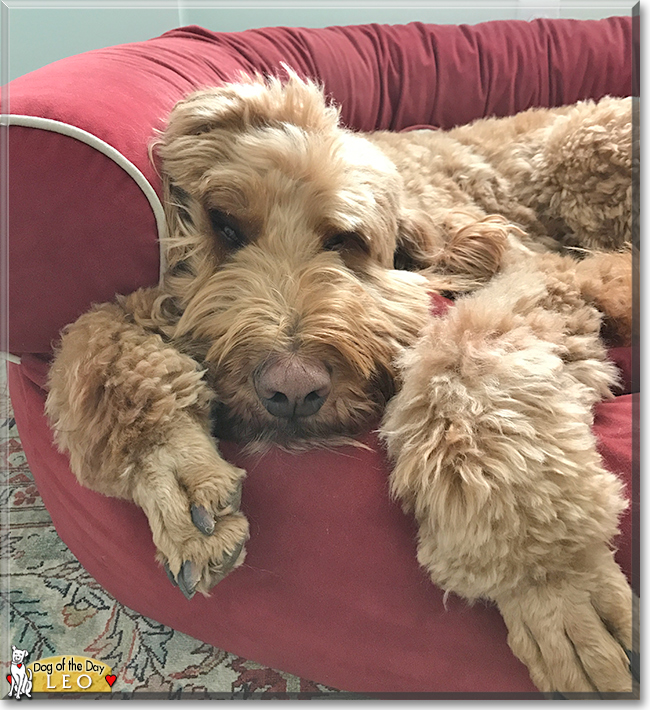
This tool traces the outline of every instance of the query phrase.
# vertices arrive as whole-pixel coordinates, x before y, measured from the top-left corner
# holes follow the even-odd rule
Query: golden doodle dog
[[[534,683],[543,691],[630,691],[631,589],[614,559],[611,543],[626,504],[618,478],[604,469],[590,429],[593,405],[609,395],[618,375],[606,356],[605,339],[628,342],[631,334],[631,100],[609,99],[551,110],[533,109],[511,118],[487,119],[449,131],[361,134],[345,129],[319,86],[289,73],[288,80],[254,78],[194,93],[176,106],[156,147],[163,168],[170,235],[166,247],[168,267],[161,285],[97,306],[65,330],[51,373],[47,409],[57,440],[81,483],[102,493],[135,501],[147,515],[161,562],[186,596],[205,592],[243,561],[249,526],[239,507],[244,472],[222,459],[210,432],[260,448],[273,442],[284,447],[331,446],[346,441],[383,416],[380,431],[394,465],[390,489],[419,523],[418,560],[439,587],[469,599],[492,599],[504,615],[513,652],[528,665]],[[445,315],[429,313],[432,292],[457,298]]]

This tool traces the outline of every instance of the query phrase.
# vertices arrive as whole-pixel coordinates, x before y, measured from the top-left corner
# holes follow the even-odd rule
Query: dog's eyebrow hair
[[[186,190],[179,186],[175,183],[170,181],[169,190],[171,196],[185,203],[189,200],[190,196]]]

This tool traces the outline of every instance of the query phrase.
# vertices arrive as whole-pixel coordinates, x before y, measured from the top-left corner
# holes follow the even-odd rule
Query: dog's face
[[[159,149],[166,181],[170,233],[166,290],[172,297],[166,308],[177,321],[175,339],[207,365],[209,381],[218,395],[218,433],[251,442],[274,441],[286,445],[353,434],[379,415],[395,387],[394,355],[413,341],[425,317],[427,302],[424,278],[392,270],[403,186],[394,165],[367,140],[339,127],[337,110],[326,105],[320,88],[292,76],[287,83],[254,81],[196,93],[175,107]]]
[[[15,664],[22,663],[28,654],[28,650],[21,650],[12,645],[12,662]]]

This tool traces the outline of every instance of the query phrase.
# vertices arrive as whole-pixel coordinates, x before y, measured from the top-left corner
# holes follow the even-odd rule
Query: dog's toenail
[[[191,509],[191,517],[193,523],[199,531],[206,535],[212,535],[215,527],[215,523],[211,513],[204,507],[192,504]]]
[[[178,586],[181,591],[186,598],[187,600],[191,600],[195,594],[194,590],[190,591],[188,591],[184,584],[185,583],[182,583],[180,577]]]
[[[625,652],[629,662],[630,671],[634,679],[638,682],[640,682],[640,654],[636,652],[626,649]]]
[[[171,571],[167,562],[164,563],[164,568],[168,578],[172,584],[172,585],[176,587],[179,585],[178,584],[172,572]]]
[[[241,484],[239,484],[227,503],[226,508],[230,507],[234,511],[238,510],[241,504],[242,492],[242,488]]]
[[[179,588],[186,598],[189,600],[195,595],[195,588],[199,580],[200,579],[195,579],[197,569],[195,569],[193,563],[189,560],[183,561],[183,563],[177,579]]]
[[[222,561],[222,568],[229,571],[239,557],[244,546],[244,542],[240,542],[232,551],[226,553]]]
[[[218,508],[215,514],[217,517],[234,513],[238,511],[241,504],[242,492],[242,488],[241,484],[238,484],[237,488],[231,495],[223,506]]]

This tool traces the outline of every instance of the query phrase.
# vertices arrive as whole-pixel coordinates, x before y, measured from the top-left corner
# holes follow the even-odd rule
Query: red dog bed
[[[63,60],[13,81],[9,86],[11,112],[9,140],[10,351],[23,360],[9,369],[10,389],[20,435],[39,490],[60,535],[87,570],[121,602],[143,614],[228,651],[340,689],[365,693],[535,692],[525,667],[509,652],[504,624],[495,608],[450,597],[445,610],[441,593],[418,567],[415,557],[415,526],[388,497],[386,459],[372,432],[364,438],[371,450],[347,449],[290,455],[274,450],[261,457],[246,457],[230,442],[220,444],[225,457],[248,470],[242,504],[252,526],[246,563],[217,586],[209,600],[198,595],[188,602],[154,561],[154,549],[146,519],[136,506],[79,487],[64,456],[56,452],[43,412],[48,356],[61,328],[96,302],[157,282],[160,266],[157,238],[164,228],[159,200],[160,182],[147,157],[147,145],[173,104],[190,89],[236,79],[238,71],[276,73],[284,61],[300,73],[323,80],[327,93],[343,106],[343,121],[353,128],[401,130],[420,123],[445,128],[486,115],[507,115],[532,106],[552,106],[607,94],[625,96],[632,92],[632,23],[628,17],[596,21],[492,22],[474,26],[421,25],[336,27],[319,30],[277,28],[218,35],[196,27],[180,28],[150,41],[99,50]],[[632,407],[629,349],[614,354],[627,373],[621,395],[598,407],[595,427],[607,465],[630,484],[632,468]],[[619,561],[631,575],[632,543],[628,513],[619,542]]]

